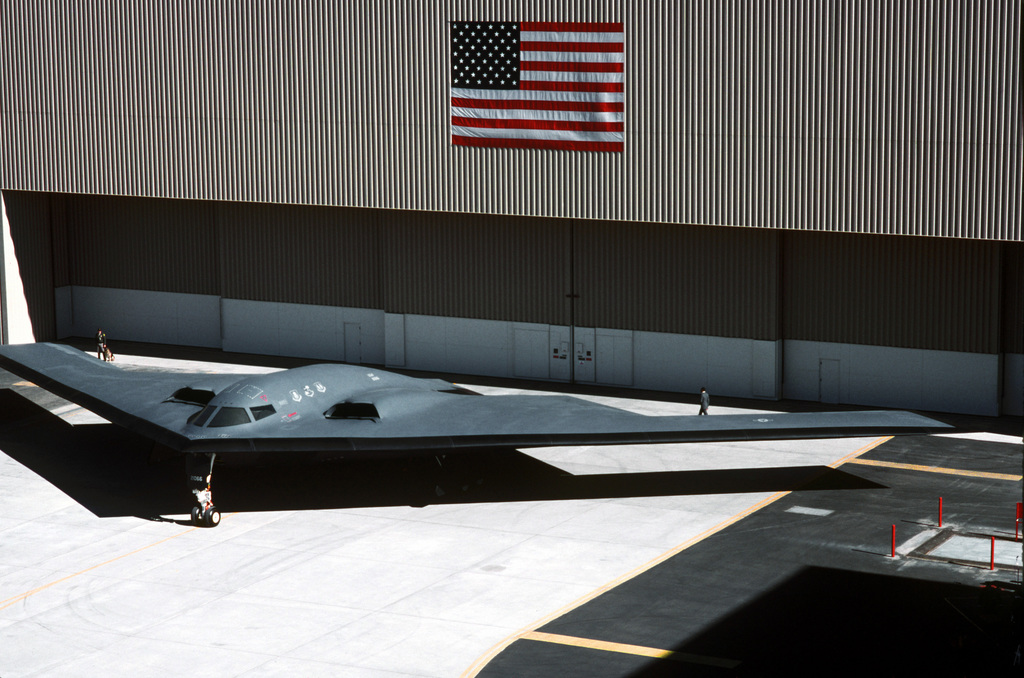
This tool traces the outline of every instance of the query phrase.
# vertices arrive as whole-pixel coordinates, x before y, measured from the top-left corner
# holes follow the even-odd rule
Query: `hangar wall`
[[[705,385],[721,395],[880,404],[987,413],[1019,410],[1020,356],[1024,351],[1020,306],[1024,244],[712,227],[696,227],[506,217],[492,222],[482,217],[366,210],[3,192],[14,213],[59,236],[70,252],[52,256],[68,268],[53,273],[49,302],[35,304],[34,314],[57,319],[54,336],[90,336],[101,324],[112,338],[221,347],[231,351],[294,355],[449,372],[590,382],[689,392]],[[142,230],[155,232],[152,238],[135,237]]]
[[[613,0],[553,3],[546,0],[368,0],[356,3],[207,0],[169,3],[68,3],[57,0],[6,0],[0,26],[0,188],[52,192],[608,220],[1021,240],[1020,85],[1020,3],[1016,0],[977,3],[961,0],[908,4],[850,0],[735,3],[725,0],[632,3]],[[625,33],[625,153],[585,153],[457,148],[449,143],[449,20],[494,19],[622,21]]]
[[[1024,277],[1021,272],[1020,2],[950,0],[912,5],[851,1],[629,3],[613,0],[554,3],[543,0],[369,0],[360,3],[290,2],[71,3],[6,0],[0,13],[0,188],[16,219],[18,253],[38,339],[94,331],[96,324],[130,338],[318,355],[433,369],[528,376],[578,380],[690,391],[703,384],[720,394],[890,403],[913,407],[938,392],[944,408],[1020,409],[1024,378]],[[626,150],[621,154],[472,149],[450,145],[448,21],[497,17],[624,22]],[[930,389],[886,387],[871,370],[886,364]]]

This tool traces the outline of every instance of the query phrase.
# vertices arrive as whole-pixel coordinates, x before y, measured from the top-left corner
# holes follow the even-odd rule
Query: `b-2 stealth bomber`
[[[288,454],[348,458],[388,455],[435,455],[491,448],[519,449],[559,445],[596,445],[850,437],[933,432],[947,426],[932,419],[906,411],[877,411],[699,416],[645,416],[570,396],[507,395],[481,396],[446,381],[416,378],[368,367],[340,364],[321,364],[255,375],[128,371],[62,344],[0,345],[0,366],[125,428],[185,456],[188,483],[197,501],[191,512],[194,524],[213,527],[221,518],[212,500],[211,484],[214,459],[249,462]]]

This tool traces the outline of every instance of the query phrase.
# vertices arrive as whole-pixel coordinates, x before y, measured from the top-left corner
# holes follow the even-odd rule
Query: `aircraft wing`
[[[185,420],[200,409],[215,392],[237,381],[240,375],[181,372],[145,372],[124,370],[85,352],[60,344],[40,343],[0,346],[0,367],[31,381],[39,387],[79,405],[120,426],[175,449],[182,449],[189,442],[183,431]],[[179,391],[183,397],[174,400],[173,395]]]
[[[539,395],[470,396],[444,392],[390,393],[373,401],[380,412],[380,419],[343,422],[320,420],[296,428],[291,439],[263,438],[236,442],[220,439],[193,442],[190,450],[223,452],[252,450],[335,450],[357,452],[393,450],[439,451],[493,447],[525,448],[561,445],[587,445],[827,438],[929,433],[950,427],[935,420],[906,411],[881,411],[715,415],[647,416],[569,396]],[[389,416],[393,410],[401,411],[401,416]]]
[[[307,397],[305,415],[289,419],[288,413],[264,425],[195,429],[186,421],[220,390],[244,377],[237,375],[137,372],[126,371],[66,346],[47,344],[0,347],[0,366],[35,382],[38,386],[79,404],[117,424],[176,449],[191,453],[243,454],[254,452],[340,452],[341,456],[387,452],[438,452],[489,447],[523,448],[558,445],[720,441],[848,437],[931,432],[950,427],[927,417],[903,411],[869,411],[775,414],[647,416],[569,396],[547,395],[468,396],[446,382],[422,380],[386,373],[385,379],[357,392],[356,402],[365,410],[372,406],[372,417],[361,409],[359,416],[328,418],[323,415],[332,404],[330,391],[312,404]],[[365,368],[326,365],[314,368],[348,382],[369,376]],[[289,371],[277,373],[286,380]]]

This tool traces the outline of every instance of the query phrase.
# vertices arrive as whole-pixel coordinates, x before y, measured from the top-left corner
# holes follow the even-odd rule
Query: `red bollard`
[[[893,523],[891,533],[891,557],[894,558],[896,557],[896,527]]]
[[[943,504],[943,499],[941,496],[939,499],[938,526],[940,529],[942,526]]]
[[[995,537],[991,537],[991,553],[990,570],[995,570]]]
[[[1019,537],[1019,529],[1022,518],[1024,518],[1024,503],[1018,502],[1016,505],[1015,535],[1015,542]]]

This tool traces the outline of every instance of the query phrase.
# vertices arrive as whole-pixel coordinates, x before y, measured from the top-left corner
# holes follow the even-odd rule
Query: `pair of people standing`
[[[96,334],[97,346],[97,357],[102,360],[107,361],[114,361],[113,355],[108,346],[106,336],[102,329],[98,329]]]

